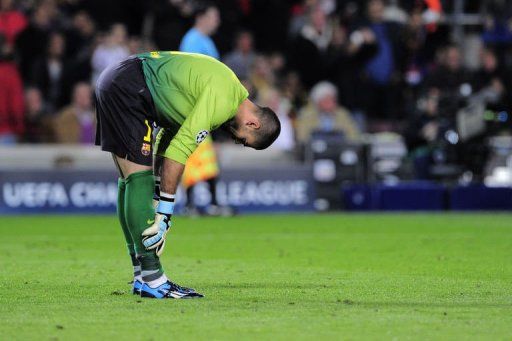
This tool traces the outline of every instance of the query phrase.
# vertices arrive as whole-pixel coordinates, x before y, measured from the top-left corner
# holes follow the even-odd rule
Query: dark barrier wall
[[[117,176],[115,172],[81,171],[21,171],[19,172],[0,172],[0,214],[51,213],[114,213],[117,200]],[[310,167],[296,167],[283,169],[251,169],[229,170],[223,171],[221,180],[218,184],[217,196],[220,203],[233,205],[241,213],[260,212],[300,212],[313,210],[314,193]],[[209,203],[210,197],[204,186],[197,186],[195,193],[195,200],[200,207]],[[183,201],[184,195],[181,191],[178,195],[179,207]]]
[[[458,186],[451,188],[431,182],[415,182],[393,185],[354,185],[344,186],[341,191],[345,209],[353,211],[369,211],[373,210],[396,211],[428,211],[451,210],[512,210],[512,188],[494,188],[481,185]]]

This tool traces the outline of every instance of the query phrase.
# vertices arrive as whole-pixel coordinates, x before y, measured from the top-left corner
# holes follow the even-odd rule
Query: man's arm
[[[174,160],[164,157],[162,163],[160,181],[160,191],[171,194],[175,194],[185,167],[185,165]]]
[[[147,250],[155,249],[156,254],[159,256],[162,254],[165,244],[166,235],[171,226],[171,219],[174,209],[175,194],[181,178],[185,165],[174,160],[160,156],[156,156],[154,174],[160,178],[160,182],[157,200],[154,204],[155,206],[155,220],[153,224],[142,233],[143,239],[143,243]]]

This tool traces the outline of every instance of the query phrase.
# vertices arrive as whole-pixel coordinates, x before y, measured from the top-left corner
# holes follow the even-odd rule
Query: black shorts
[[[103,71],[97,82],[95,93],[95,99],[97,118],[96,145],[101,145],[102,150],[110,152],[120,157],[141,165],[152,166],[153,139],[152,132],[156,114],[154,103],[145,81],[142,66],[142,61],[136,57],[131,58],[109,67]]]

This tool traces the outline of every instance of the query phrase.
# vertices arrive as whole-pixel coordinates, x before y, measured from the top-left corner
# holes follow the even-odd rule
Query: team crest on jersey
[[[149,156],[151,153],[151,144],[147,143],[143,143],[142,145],[141,152],[144,156]]]
[[[198,144],[205,140],[209,133],[207,130],[201,130],[196,136],[196,143]]]

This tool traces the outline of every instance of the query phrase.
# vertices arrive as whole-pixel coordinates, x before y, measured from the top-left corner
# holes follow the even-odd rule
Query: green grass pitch
[[[512,214],[395,214],[305,215],[243,216],[230,219],[191,219],[176,217],[163,258],[166,273],[180,284],[193,287],[207,296],[202,300],[149,300],[129,295],[131,269],[121,231],[114,216],[60,216],[0,217],[0,340],[7,340],[121,340],[132,339],[137,340],[314,339],[433,339],[469,339],[510,340],[512,336]]]

